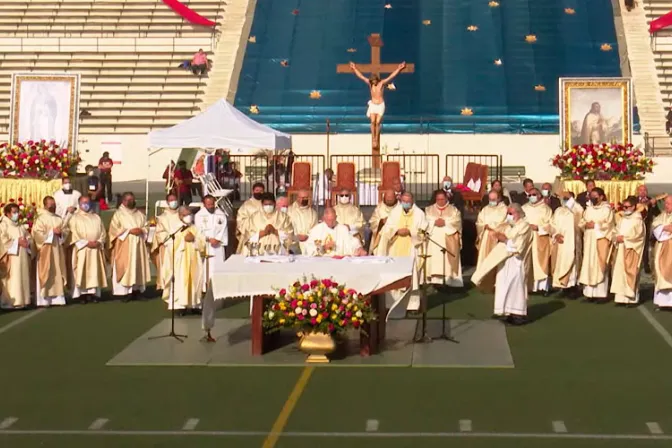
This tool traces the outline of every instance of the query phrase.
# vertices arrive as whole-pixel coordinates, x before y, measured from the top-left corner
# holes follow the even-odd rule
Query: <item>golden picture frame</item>
[[[79,119],[79,103],[81,79],[79,74],[69,73],[13,73],[10,109],[10,142],[17,143],[33,140],[54,140],[61,146],[75,152],[76,148]]]
[[[629,144],[632,140],[632,83],[630,78],[614,77],[592,77],[588,78],[559,78],[559,112],[561,145],[564,150],[575,145],[595,143],[608,143]]]

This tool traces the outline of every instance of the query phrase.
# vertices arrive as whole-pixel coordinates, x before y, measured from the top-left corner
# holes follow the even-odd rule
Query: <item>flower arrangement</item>
[[[19,197],[18,199],[9,199],[8,203],[4,203],[0,204],[0,208],[4,213],[4,207],[9,204],[14,203],[19,206],[19,224],[24,225],[28,231],[31,231],[33,226],[34,221],[37,215],[37,208],[36,203],[32,203],[28,204],[23,202],[23,198]]]
[[[303,281],[296,281],[286,289],[280,289],[274,297],[264,315],[264,326],[271,329],[284,328],[292,328],[305,333],[321,333],[330,334],[342,332],[349,328],[360,328],[362,324],[374,321],[376,317],[369,300],[355,290],[347,288],[329,279],[313,279],[309,281],[305,277]]]
[[[0,144],[0,173],[1,177],[20,178],[32,178],[53,179],[75,174],[77,166],[82,161],[79,155],[61,147],[53,141],[34,141],[30,140],[25,143],[18,143],[14,144],[4,143]]]
[[[561,170],[561,178],[578,180],[587,179],[610,180],[614,179],[623,180],[636,180],[643,179],[646,173],[651,173],[654,165],[653,160],[645,156],[642,150],[630,144],[625,145],[601,143],[603,144],[576,145],[551,159],[552,165]]]

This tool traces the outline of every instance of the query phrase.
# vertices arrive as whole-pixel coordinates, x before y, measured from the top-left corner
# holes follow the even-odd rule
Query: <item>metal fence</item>
[[[672,139],[669,135],[653,136],[648,133],[644,133],[644,151],[647,156],[666,155],[668,156],[672,154]]]
[[[403,174],[405,189],[413,194],[416,201],[430,201],[433,191],[439,188],[440,182],[440,170],[439,154],[396,154],[387,156],[386,161],[398,161]]]
[[[484,165],[488,166],[488,174],[487,181],[488,183],[494,179],[502,179],[502,159],[501,155],[487,154],[478,155],[472,154],[447,154],[445,161],[445,175],[451,177],[454,183],[465,183],[469,181],[465,177],[466,168],[469,163]]]

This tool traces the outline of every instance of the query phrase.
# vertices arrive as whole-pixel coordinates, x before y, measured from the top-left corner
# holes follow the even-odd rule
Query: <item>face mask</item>
[[[514,222],[514,218],[512,214],[507,214],[506,218],[506,222],[512,225]]]
[[[136,204],[135,201],[129,201],[125,204],[126,208],[133,209],[134,209]]]
[[[88,202],[82,202],[84,203],[80,203],[79,208],[85,212],[88,212],[90,209],[90,203]]]
[[[572,209],[575,204],[575,202],[574,198],[571,197],[565,200],[564,199],[564,204],[567,208]]]
[[[187,215],[183,217],[182,218],[182,222],[187,225],[188,225],[192,224],[193,220],[193,218],[191,215]]]
[[[50,213],[55,213],[56,209],[56,207],[54,206],[51,207],[49,207],[48,210]]]
[[[545,189],[544,188],[541,192],[542,196],[544,197],[548,197],[550,195],[550,191]]]
[[[176,210],[178,207],[178,202],[176,201],[170,201],[169,200],[168,205],[171,210]]]
[[[275,207],[274,205],[263,205],[263,210],[266,214],[270,214],[274,211]]]
[[[302,199],[300,203],[301,206],[303,207],[307,207],[309,204],[309,199]]]
[[[443,184],[443,188],[446,189],[446,190],[451,188],[452,184],[452,182],[448,181],[444,181]]]
[[[599,201],[595,198],[591,197],[589,201],[592,206],[596,205],[598,202]]]
[[[350,197],[348,196],[339,196],[339,202],[342,204],[349,204],[350,200]]]
[[[11,215],[11,219],[14,223],[18,222],[19,218],[19,214],[18,213],[14,213]]]
[[[403,209],[403,210],[408,211],[411,209],[413,204],[412,203],[402,202],[401,205]]]
[[[287,213],[288,209],[288,207],[281,207],[280,210],[281,212],[286,213]]]
[[[264,193],[253,193],[253,198],[257,200],[261,200],[261,198],[263,194]]]
[[[536,196],[530,196],[529,198],[529,202],[533,204],[538,202],[538,197]]]
[[[496,201],[489,201],[489,206],[493,207],[497,206],[498,202]]]
[[[67,184],[63,184],[62,189],[65,191],[70,191],[72,189],[72,185],[69,183],[65,183]]]
[[[94,175],[94,171],[89,171],[88,174],[89,176],[93,176]]]
[[[625,216],[629,216],[633,214],[633,210],[624,210],[624,214]]]

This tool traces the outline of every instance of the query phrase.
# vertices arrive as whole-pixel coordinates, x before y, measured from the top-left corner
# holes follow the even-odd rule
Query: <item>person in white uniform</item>
[[[74,213],[77,209],[79,200],[81,196],[81,192],[73,189],[70,178],[66,177],[62,179],[62,187],[54,193],[53,197],[56,203],[56,214],[64,220],[64,224],[67,225],[67,221]]]
[[[203,292],[207,291],[208,283],[215,271],[220,270],[225,262],[226,256],[225,251],[228,244],[228,227],[226,214],[220,209],[215,206],[216,201],[214,197],[210,195],[206,195],[203,199],[204,207],[199,210],[195,216],[195,225],[198,230],[206,239],[206,247],[204,265],[205,274],[203,278]]]

